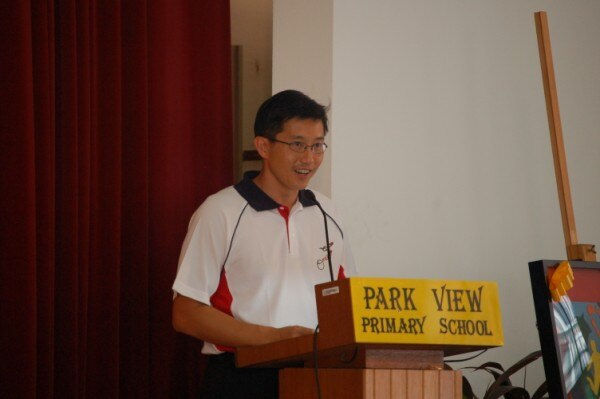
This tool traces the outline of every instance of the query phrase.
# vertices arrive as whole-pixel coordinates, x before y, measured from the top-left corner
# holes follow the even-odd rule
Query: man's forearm
[[[277,328],[248,323],[238,320],[212,307],[184,296],[178,295],[173,301],[173,327],[179,332],[192,336],[201,340],[221,345],[236,347],[241,346],[259,345],[312,333],[310,329],[299,326],[293,326]]]

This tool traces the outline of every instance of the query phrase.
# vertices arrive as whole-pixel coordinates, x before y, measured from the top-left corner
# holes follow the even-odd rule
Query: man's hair
[[[255,136],[261,136],[270,139],[275,139],[275,135],[283,131],[285,122],[295,118],[320,120],[323,124],[325,135],[328,131],[328,127],[327,108],[299,91],[293,90],[285,90],[274,95],[264,102],[260,107],[257,113],[254,126],[254,130]]]

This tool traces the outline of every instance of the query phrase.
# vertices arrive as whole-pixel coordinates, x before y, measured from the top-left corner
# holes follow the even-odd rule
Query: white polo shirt
[[[194,214],[191,219],[180,257],[178,271],[173,287],[175,292],[212,306],[242,321],[275,327],[299,325],[315,329],[317,320],[314,286],[330,280],[327,256],[323,214],[301,190],[298,201],[289,209],[276,203],[251,181],[258,172],[249,172],[242,181],[207,198]],[[315,193],[317,199],[328,215],[328,230],[332,253],[333,274],[337,279],[357,274],[348,244],[344,239],[341,226],[331,200],[319,193]],[[202,352],[206,354],[218,354],[232,349],[205,342]]]

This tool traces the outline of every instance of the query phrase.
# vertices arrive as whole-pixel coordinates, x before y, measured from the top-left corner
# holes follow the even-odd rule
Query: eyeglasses
[[[292,151],[300,153],[304,153],[308,148],[315,154],[323,154],[328,147],[326,143],[322,142],[318,142],[311,145],[306,144],[301,142],[287,142],[275,139],[268,139],[271,141],[280,143],[287,144]]]

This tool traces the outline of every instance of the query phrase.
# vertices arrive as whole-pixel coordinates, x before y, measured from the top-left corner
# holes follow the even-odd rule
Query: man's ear
[[[270,146],[270,142],[267,138],[260,136],[256,136],[254,139],[254,145],[261,158],[265,159],[268,158],[269,154]]]

